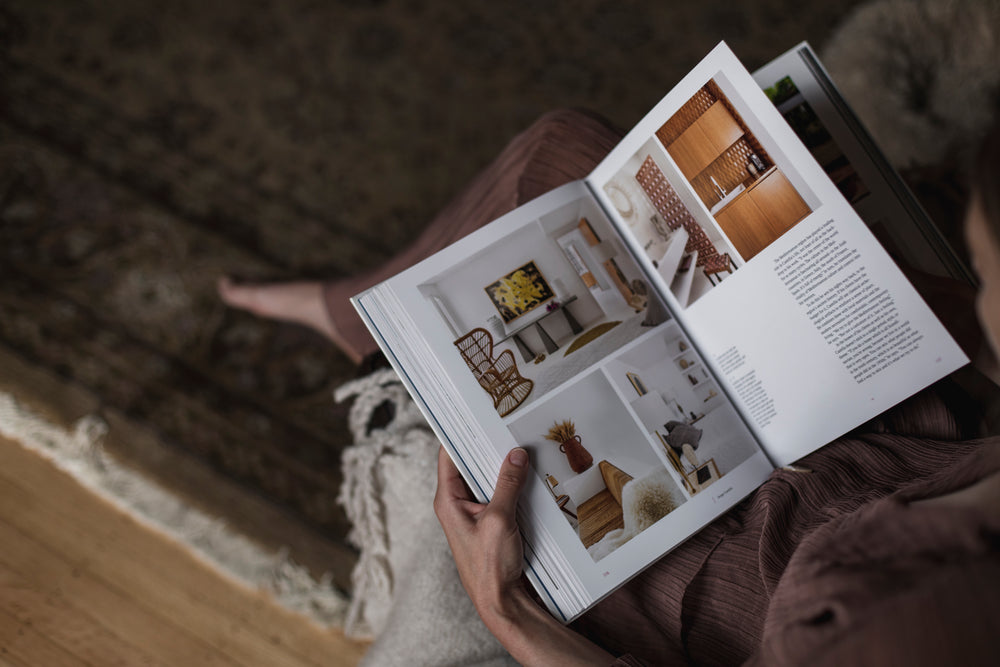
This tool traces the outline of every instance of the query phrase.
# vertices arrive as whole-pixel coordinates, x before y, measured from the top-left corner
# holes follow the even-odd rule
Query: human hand
[[[490,625],[491,620],[503,617],[510,609],[512,595],[522,590],[521,580],[523,556],[522,540],[516,522],[517,499],[529,472],[528,454],[521,448],[512,449],[502,464],[492,500],[486,505],[476,503],[457,468],[442,447],[438,463],[438,484],[434,507],[454,556],[461,580],[481,617]]]
[[[521,665],[610,665],[615,658],[557,621],[533,601],[522,583],[523,547],[516,520],[517,501],[530,470],[527,453],[519,447],[510,451],[501,466],[493,498],[485,505],[476,502],[447,453],[440,448],[438,465],[438,484],[434,507],[451,549],[463,584],[484,623]]]

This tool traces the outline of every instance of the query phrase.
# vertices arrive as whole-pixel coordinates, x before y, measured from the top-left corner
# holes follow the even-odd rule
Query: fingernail
[[[524,467],[528,462],[528,456],[526,451],[521,448],[516,448],[510,451],[508,458],[511,464],[517,467]]]

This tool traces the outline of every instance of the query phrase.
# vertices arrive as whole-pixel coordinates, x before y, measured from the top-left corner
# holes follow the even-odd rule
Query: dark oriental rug
[[[331,390],[358,375],[359,370],[315,333],[293,326],[261,321],[222,307],[214,295],[214,280],[224,272],[258,280],[344,276],[375,265],[401,249],[461,185],[516,133],[548,109],[587,106],[628,128],[721,38],[753,69],[804,38],[820,47],[829,30],[856,3],[755,2],[656,3],[559,0],[536,4],[421,2],[405,0],[256,0],[252,2],[10,0],[0,5],[0,360],[0,377],[28,393],[32,373],[46,376],[44,397],[59,403],[59,385],[82,397],[87,409],[156,436],[141,449],[128,437],[113,445],[119,455],[183,487],[190,497],[267,542],[311,541],[319,547],[288,544],[295,555],[315,569],[333,569],[336,581],[347,588],[352,555],[344,513],[337,503],[340,451],[349,441],[345,406],[333,403]],[[239,502],[242,493],[275,509],[266,519]],[[177,470],[201,466],[197,484]],[[301,527],[294,538],[276,528]]]

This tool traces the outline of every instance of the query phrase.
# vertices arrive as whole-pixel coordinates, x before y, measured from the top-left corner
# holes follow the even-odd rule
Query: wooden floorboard
[[[59,646],[48,637],[30,625],[17,622],[17,619],[0,611],[0,655],[16,664],[25,665],[47,665],[63,667],[72,667],[76,666],[87,667],[88,663]]]
[[[357,560],[357,553],[346,548],[341,540],[305,523],[300,517],[216,470],[208,462],[176,445],[165,442],[162,436],[103,401],[80,385],[21,358],[0,342],[0,390],[15,396],[19,404],[55,425],[70,429],[82,416],[97,414],[108,424],[108,431],[101,441],[104,449],[119,462],[152,478],[160,486],[190,505],[212,516],[221,516],[230,527],[271,551],[288,548],[292,560],[309,569],[314,578],[332,574],[333,582],[343,590],[350,590],[352,572]]]
[[[12,570],[6,558],[0,565],[0,614],[6,615],[13,628],[34,628],[55,645],[88,664],[103,664],[109,667],[132,665],[152,667],[166,664],[139,648],[125,638],[116,635],[107,628],[101,618],[95,617],[86,600],[75,600],[53,586],[30,581]],[[117,646],[116,655],[110,656],[99,647],[113,645]]]
[[[50,463],[16,443],[0,438],[0,575],[0,660],[13,665],[181,665],[272,665],[298,667],[358,664],[366,644],[345,639],[339,631],[325,630],[275,604],[268,596],[241,586],[205,564],[171,539],[137,522],[89,492]]]

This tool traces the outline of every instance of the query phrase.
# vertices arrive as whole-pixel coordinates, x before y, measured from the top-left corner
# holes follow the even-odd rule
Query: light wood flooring
[[[180,545],[147,528],[90,493],[44,459],[13,442],[0,438],[0,666],[127,665],[257,665],[282,666],[357,665],[366,645],[346,639],[340,632],[323,630],[274,604],[269,598],[230,581],[199,561]]]

